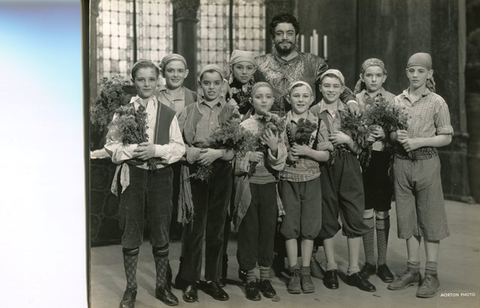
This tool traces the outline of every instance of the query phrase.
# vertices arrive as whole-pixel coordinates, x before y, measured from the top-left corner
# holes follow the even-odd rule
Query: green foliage
[[[120,75],[116,75],[109,79],[104,77],[101,83],[99,94],[90,107],[90,116],[91,124],[96,126],[99,131],[103,131],[111,121],[116,110],[120,107],[128,103],[129,97],[122,87],[128,83]]]
[[[147,114],[143,106],[140,106],[136,112],[133,106],[121,106],[116,110],[114,118],[108,126],[109,131],[107,137],[109,139],[121,141],[124,145],[137,144],[148,141],[148,136],[146,132],[147,126]]]

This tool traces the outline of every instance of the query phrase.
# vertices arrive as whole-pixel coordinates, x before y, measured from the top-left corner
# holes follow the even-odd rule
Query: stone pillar
[[[188,88],[195,91],[197,87],[196,77],[197,75],[197,60],[196,62],[197,54],[197,11],[200,4],[200,0],[171,0],[174,10],[174,52],[180,54],[185,57],[188,65],[189,73],[188,77],[185,80],[184,85]]]
[[[270,23],[273,17],[278,14],[284,12],[292,14],[294,13],[295,3],[291,0],[265,0],[266,10],[266,27],[265,25],[266,33],[266,52],[269,53],[272,51],[272,38],[270,32]]]

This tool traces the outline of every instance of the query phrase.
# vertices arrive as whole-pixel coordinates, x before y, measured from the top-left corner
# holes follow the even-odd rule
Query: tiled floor
[[[225,288],[231,299],[226,302],[218,302],[199,290],[199,302],[191,304],[181,301],[181,290],[173,290],[180,300],[179,307],[212,307],[326,307],[330,308],[337,307],[374,308],[379,307],[466,308],[476,308],[480,306],[480,204],[471,205],[447,200],[447,211],[451,236],[441,243],[439,266],[439,276],[441,284],[438,296],[430,299],[419,299],[415,297],[416,287],[411,287],[401,291],[390,291],[378,277],[374,276],[370,280],[377,288],[376,292],[368,293],[347,285],[341,280],[339,290],[330,290],[325,288],[320,280],[314,278],[316,290],[313,294],[290,295],[286,290],[285,280],[274,278],[272,283],[281,301],[275,302],[265,298],[257,302],[250,301],[245,298],[243,289],[237,276],[238,264],[236,260],[236,240],[231,238],[228,249],[229,257],[229,283]],[[96,247],[91,249],[91,271],[90,296],[92,308],[118,307],[125,285],[121,247],[117,246]],[[150,244],[146,242],[141,248],[137,277],[139,286],[136,307],[167,307],[154,297],[154,289],[155,271]],[[406,255],[405,241],[397,239],[396,230],[395,212],[393,207],[392,214],[392,223],[388,255],[388,263],[393,272],[398,275],[405,271]],[[336,256],[341,272],[345,273],[347,265],[347,254],[346,239],[339,233],[336,237]],[[172,242],[170,246],[170,258],[174,274],[176,276],[179,262],[180,242]],[[321,248],[316,257],[320,263],[324,260],[323,251]],[[424,254],[422,250],[422,275],[424,266]],[[363,250],[360,258],[363,260]]]

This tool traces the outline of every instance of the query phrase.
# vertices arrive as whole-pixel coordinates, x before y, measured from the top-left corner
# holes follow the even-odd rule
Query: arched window
[[[130,80],[130,69],[138,59],[148,59],[158,64],[164,56],[172,52],[173,47],[172,20],[173,8],[169,0],[100,0],[98,9],[97,28],[97,83],[103,78],[118,75],[124,76],[126,80]]]
[[[201,0],[199,9],[197,15],[199,21],[197,27],[197,68],[199,72],[202,67],[208,64],[216,64],[223,68],[225,74],[229,73],[229,58],[231,53],[234,49],[238,49],[251,51],[256,55],[265,54],[265,0]]]

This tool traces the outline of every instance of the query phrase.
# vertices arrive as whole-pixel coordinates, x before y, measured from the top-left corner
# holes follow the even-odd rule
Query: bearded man
[[[319,95],[319,86],[320,76],[329,68],[324,59],[315,55],[298,51],[296,47],[300,28],[298,21],[293,15],[286,13],[280,13],[273,17],[270,26],[270,33],[273,40],[274,52],[262,56],[256,57],[257,70],[254,76],[256,82],[265,81],[271,84],[274,89],[275,101],[271,110],[282,115],[289,111],[290,107],[286,100],[286,96],[290,85],[297,81],[303,81],[308,83],[315,91],[314,95]],[[341,101],[347,104],[352,111],[358,112],[358,105],[355,100],[355,97],[350,89],[346,88],[340,97]],[[315,102],[319,102],[321,98],[315,97]]]

